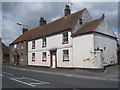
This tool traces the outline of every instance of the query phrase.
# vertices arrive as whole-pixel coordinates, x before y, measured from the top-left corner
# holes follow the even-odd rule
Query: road
[[[118,88],[118,83],[117,81],[107,80],[100,80],[87,78],[73,77],[72,77],[68,75],[65,76],[65,75],[52,74],[40,72],[31,71],[21,70],[10,68],[6,66],[3,66],[2,69],[2,75],[0,77],[2,77],[2,87],[5,88]]]

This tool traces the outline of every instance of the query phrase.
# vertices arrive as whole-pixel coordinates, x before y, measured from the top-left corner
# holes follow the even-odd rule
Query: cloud
[[[64,16],[63,10],[65,5],[65,4],[69,4],[66,2],[3,2],[2,5],[2,9],[3,19],[2,23],[3,37],[4,42],[8,45],[19,36],[22,34],[22,27],[18,26],[17,25],[16,23],[18,22],[26,25],[31,29],[39,26],[39,21],[40,17],[45,17],[46,21],[47,19],[47,23],[48,23]],[[88,11],[92,17],[93,18],[99,18],[103,12],[104,14],[105,12],[106,17],[112,28],[116,28],[118,27],[117,22],[118,18],[118,12],[117,3],[109,3],[91,2],[87,3],[89,2],[73,2],[74,5],[72,5],[72,13],[80,10],[84,8],[87,8]]]

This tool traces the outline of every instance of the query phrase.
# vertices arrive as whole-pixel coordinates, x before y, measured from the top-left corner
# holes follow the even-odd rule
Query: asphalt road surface
[[[6,66],[1,67],[3,68],[2,71],[2,75],[0,75],[1,78],[2,76],[2,88],[118,88],[118,83],[117,81],[107,80],[101,80],[86,78],[75,77],[71,77],[68,75],[64,76],[66,75],[59,75],[46,73],[30,71],[21,70],[10,68]]]

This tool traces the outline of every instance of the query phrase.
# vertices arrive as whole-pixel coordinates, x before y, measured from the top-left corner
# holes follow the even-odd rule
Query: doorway
[[[56,50],[52,50],[54,51],[50,51],[50,60],[51,58],[50,63],[51,63],[50,67],[53,68],[57,68],[57,59],[56,54]]]

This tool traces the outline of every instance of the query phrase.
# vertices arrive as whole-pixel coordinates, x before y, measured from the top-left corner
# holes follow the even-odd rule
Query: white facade
[[[73,44],[74,42],[73,47],[73,53],[74,67],[77,68],[92,68],[94,66],[92,58],[93,58],[93,55],[89,52],[93,52],[91,51],[94,50],[94,42],[93,44],[94,40],[94,35],[92,34],[86,34],[88,35],[84,35],[73,38]]]
[[[104,21],[100,23],[100,24],[96,29],[95,31],[99,33],[84,34],[86,35],[84,35],[78,36],[74,38],[73,39],[73,55],[74,67],[79,68],[95,68],[97,69],[102,68],[107,65],[109,65],[116,64],[117,62],[117,42],[114,37],[115,37],[115,35],[110,27],[108,23],[105,18],[105,20]]]
[[[56,56],[57,60],[56,58],[57,67],[72,67],[72,59],[73,61],[72,56],[72,40],[71,33],[69,30],[68,35],[69,38],[68,42],[69,40],[68,44],[62,44],[62,34],[59,34],[52,36],[46,38],[47,42],[47,46],[43,48],[42,45],[42,38],[37,40],[35,40],[35,49],[32,49],[32,41],[28,42],[28,65],[33,65],[42,66],[46,66],[50,67],[51,60],[50,51],[52,50],[56,50]],[[63,61],[63,50],[69,50],[69,61]],[[46,52],[47,56],[47,57],[46,61],[42,61],[42,52]],[[32,61],[32,53],[35,53],[35,61]]]

